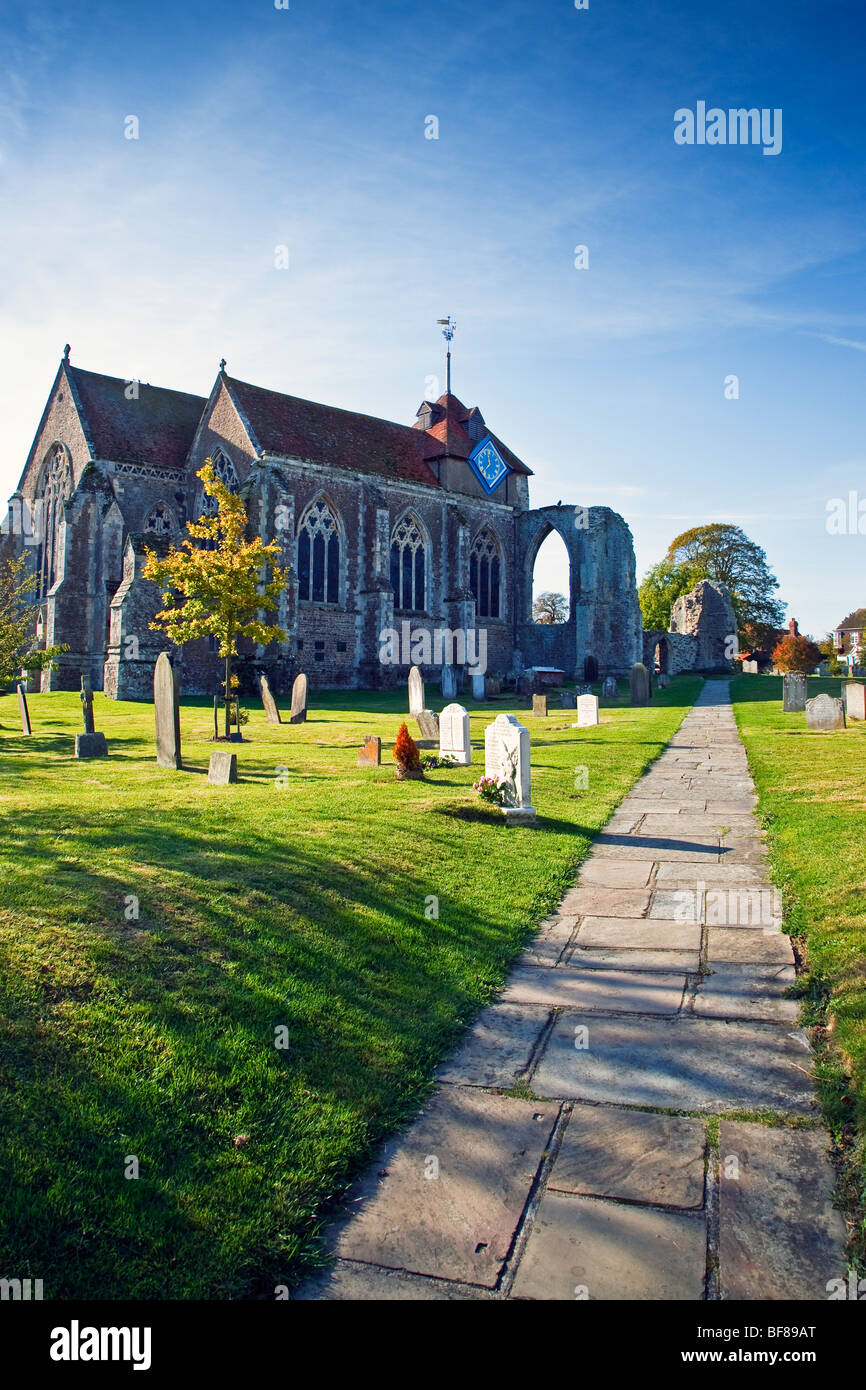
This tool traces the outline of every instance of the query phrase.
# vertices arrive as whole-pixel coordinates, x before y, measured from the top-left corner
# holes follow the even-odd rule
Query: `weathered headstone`
[[[501,684],[500,680],[492,677],[485,677],[485,694],[487,699],[498,698],[501,693]]]
[[[826,694],[820,694],[806,701],[805,709],[807,728],[813,731],[828,731],[846,728],[845,715],[842,700]]]
[[[577,713],[578,717],[576,727],[585,727],[599,724],[599,702],[598,697],[592,694],[585,694],[578,697],[577,702]]]
[[[532,712],[534,717],[547,717],[547,697],[544,695],[534,694],[532,698]]]
[[[758,662],[751,660],[745,660],[741,663],[742,667],[742,672],[745,674],[758,674]]]
[[[519,677],[524,674],[525,669],[523,653],[518,649],[514,650],[512,662],[512,671],[514,675]]]
[[[154,700],[156,731],[156,757],[159,766],[178,770],[182,769],[181,741],[179,711],[179,694],[176,676],[167,655],[164,651],[157,658],[154,674]]]
[[[301,672],[294,680],[292,691],[290,723],[294,724],[306,721],[307,713],[307,675]]]
[[[93,709],[93,693],[88,678],[82,677],[80,694],[84,727],[84,733],[75,736],[74,754],[77,759],[97,758],[107,756],[108,751],[104,734],[95,732]]]
[[[485,731],[485,776],[501,778],[506,788],[506,802],[502,809],[507,822],[518,824],[526,824],[536,821],[536,812],[531,803],[530,738],[528,730],[512,715],[502,713]]]
[[[524,674],[517,678],[516,687],[516,693],[519,698],[526,698],[531,694],[532,684],[531,678]]]
[[[592,655],[586,655],[584,659],[583,673],[585,682],[592,683],[597,681],[599,672],[597,659]]]
[[[359,767],[376,766],[381,765],[381,737],[366,734],[363,747],[359,749],[357,761]]]
[[[573,691],[564,690],[561,695],[561,707],[564,709],[575,709],[577,704],[578,695]]]
[[[616,678],[612,676],[607,676],[603,682],[602,687],[602,696],[605,698],[616,698],[618,691]]]
[[[95,730],[93,710],[93,693],[88,678],[82,677],[80,695],[85,734],[93,734]]]
[[[482,702],[486,700],[486,677],[482,675],[476,674],[471,677],[472,683],[472,696],[475,701]]]
[[[631,702],[633,706],[645,706],[650,701],[650,682],[649,673],[644,663],[636,663],[632,666],[630,677]]]
[[[429,710],[421,710],[415,716],[420,732],[422,740],[426,742],[436,742],[439,737],[439,720],[435,713]]]
[[[842,686],[842,695],[847,719],[866,720],[866,685],[856,682],[845,682]]]
[[[413,665],[409,670],[408,683],[409,713],[416,716],[425,709],[425,695],[424,682],[418,667]]]
[[[446,664],[442,666],[441,681],[441,687],[442,695],[445,700],[452,701],[456,698],[457,690],[457,678],[456,671],[453,665]]]
[[[260,680],[261,692],[263,704],[268,722],[272,724],[281,724],[281,716],[275,700],[269,686],[267,678],[265,674],[260,674]]]
[[[22,733],[28,736],[32,734],[32,729],[26,697],[23,684],[17,683],[17,690],[19,711],[21,722]]]
[[[209,763],[208,783],[212,785],[226,785],[238,782],[237,769],[237,754],[222,750],[211,752]]]
[[[806,706],[807,692],[807,676],[803,673],[788,673],[783,676],[783,712],[803,712]]]
[[[442,711],[439,718],[440,742],[440,757],[449,757],[460,765],[470,765],[472,760],[470,738],[470,721],[468,711],[458,703],[453,703],[446,706]]]

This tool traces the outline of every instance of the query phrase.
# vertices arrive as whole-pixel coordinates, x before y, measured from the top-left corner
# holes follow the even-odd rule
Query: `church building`
[[[114,699],[151,698],[155,658],[171,644],[149,625],[160,605],[159,590],[142,576],[147,551],[180,543],[208,503],[196,473],[209,457],[219,478],[244,498],[251,529],[280,545],[291,573],[273,621],[287,632],[286,642],[246,652],[248,667],[267,672],[274,690],[283,691],[302,669],[314,687],[392,687],[408,673],[381,660],[382,633],[404,627],[486,632],[487,673],[505,675],[517,664],[561,667],[569,678],[583,678],[585,658],[594,658],[601,674],[625,675],[643,653],[632,538],[625,521],[608,508],[559,505],[532,510],[529,495],[530,469],[487,424],[478,407],[467,408],[450,390],[437,401],[423,401],[412,427],[312,402],[235,379],[222,364],[208,398],[88,371],[73,364],[66,348],[3,529],[3,553],[28,554],[37,576],[36,645],[69,647],[42,679],[44,689],[78,689],[82,675]],[[571,561],[568,621],[546,626],[532,622],[532,572],[538,549],[553,529],[560,533]],[[201,640],[172,653],[186,695],[218,691],[222,668],[212,642]],[[567,458],[566,472],[578,476],[578,460]]]

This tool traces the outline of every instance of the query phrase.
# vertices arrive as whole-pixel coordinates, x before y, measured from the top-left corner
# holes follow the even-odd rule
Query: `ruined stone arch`
[[[346,560],[346,543],[345,528],[337,507],[325,492],[320,492],[305,508],[297,524],[296,557],[296,569],[299,601],[339,605],[343,602]]]
[[[541,519],[537,529],[530,539],[525,551],[523,582],[523,612],[527,621],[532,622],[534,569],[540,549],[547,539],[554,533],[559,536],[563,544],[568,558],[569,574],[566,596],[569,606],[569,621],[573,620],[579,597],[579,571],[573,548],[572,539],[566,532],[565,527],[553,523],[548,517]]]
[[[396,611],[409,612],[423,612],[429,610],[431,599],[431,545],[429,533],[415,511],[407,509],[400,517],[392,529],[389,550],[390,579],[394,594],[394,606]]]

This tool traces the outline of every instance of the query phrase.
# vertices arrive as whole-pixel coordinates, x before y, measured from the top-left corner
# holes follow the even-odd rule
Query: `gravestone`
[[[660,690],[669,688],[670,682],[670,676],[666,673],[659,673],[657,680],[657,685]]]
[[[443,698],[448,701],[452,701],[456,698],[457,690],[457,679],[456,670],[453,665],[447,664],[442,666],[441,681],[441,690]]]
[[[648,704],[650,699],[650,682],[649,673],[644,663],[636,663],[631,667],[630,679],[631,705],[636,706],[644,706]]]
[[[577,724],[571,727],[585,727],[599,724],[599,704],[598,697],[592,694],[584,694],[577,698]]]
[[[220,750],[211,753],[209,762],[208,779],[209,785],[226,785],[238,782],[237,769],[237,753]]]
[[[450,757],[460,765],[470,765],[472,761],[470,738],[470,721],[468,711],[458,703],[452,703],[444,708],[439,718],[440,738],[440,757]]]
[[[358,752],[357,762],[359,767],[376,766],[381,765],[381,737],[366,735],[363,746]]]
[[[290,723],[294,724],[306,721],[307,713],[307,676],[302,672],[294,680],[292,691]]]
[[[472,676],[472,695],[474,700],[481,702],[485,701],[487,697],[487,684],[485,675],[476,674]]]
[[[522,675],[517,678],[516,687],[516,693],[519,698],[528,698],[531,692],[532,684],[531,679],[526,675]]]
[[[846,728],[845,715],[842,700],[826,694],[820,694],[806,701],[805,710],[806,714],[807,728],[813,731],[828,731]]]
[[[866,720],[866,686],[856,682],[845,682],[842,686],[842,696],[847,719]]]
[[[512,671],[514,675],[519,677],[524,674],[525,669],[523,653],[518,649],[514,650],[512,664]]]
[[[584,659],[583,670],[584,681],[591,684],[597,681],[599,672],[597,659],[592,655],[586,655]]]
[[[807,694],[807,676],[802,673],[788,673],[783,676],[783,712],[803,712],[806,706]]]
[[[605,698],[616,698],[618,691],[616,678],[612,676],[607,676],[602,685],[602,696]]]
[[[564,709],[575,709],[577,704],[578,697],[575,691],[562,691],[561,698],[561,707]]]
[[[758,665],[757,661],[747,660],[742,661],[742,672],[745,674],[758,674]]]
[[[181,742],[179,712],[179,693],[177,679],[167,654],[163,651],[157,659],[154,672],[154,700],[156,731],[156,757],[159,767],[182,770]]]
[[[88,680],[82,676],[80,697],[82,702],[82,712],[85,732],[75,736],[74,749],[74,756],[79,759],[95,758],[107,756],[108,750],[104,734],[94,730],[93,701],[93,694]]]
[[[415,716],[425,710],[425,693],[424,682],[418,667],[413,665],[409,670],[408,683],[409,713]]]
[[[514,824],[528,824],[536,821],[536,812],[531,803],[530,738],[528,730],[512,715],[502,713],[485,731],[485,776],[500,778],[506,787],[506,803],[501,809],[507,821]]]
[[[422,740],[429,744],[438,741],[439,735],[439,720],[435,713],[429,710],[421,710],[415,716],[420,732]]]
[[[260,674],[260,683],[263,705],[266,713],[267,721],[272,724],[281,724],[281,716],[269,686],[267,678],[264,674]]]
[[[532,698],[532,712],[534,717],[547,717],[547,697],[544,695],[534,694]]]
[[[19,711],[21,722],[22,734],[29,736],[32,734],[32,729],[26,697],[23,684],[19,683],[17,689]]]
[[[500,680],[490,677],[485,677],[485,693],[487,699],[498,698],[501,693],[501,685]]]

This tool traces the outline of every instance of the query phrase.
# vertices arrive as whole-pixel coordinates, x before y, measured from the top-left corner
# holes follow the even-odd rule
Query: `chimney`
[[[789,634],[792,636],[799,636],[799,631],[798,624],[796,618],[791,618],[789,622]]]

